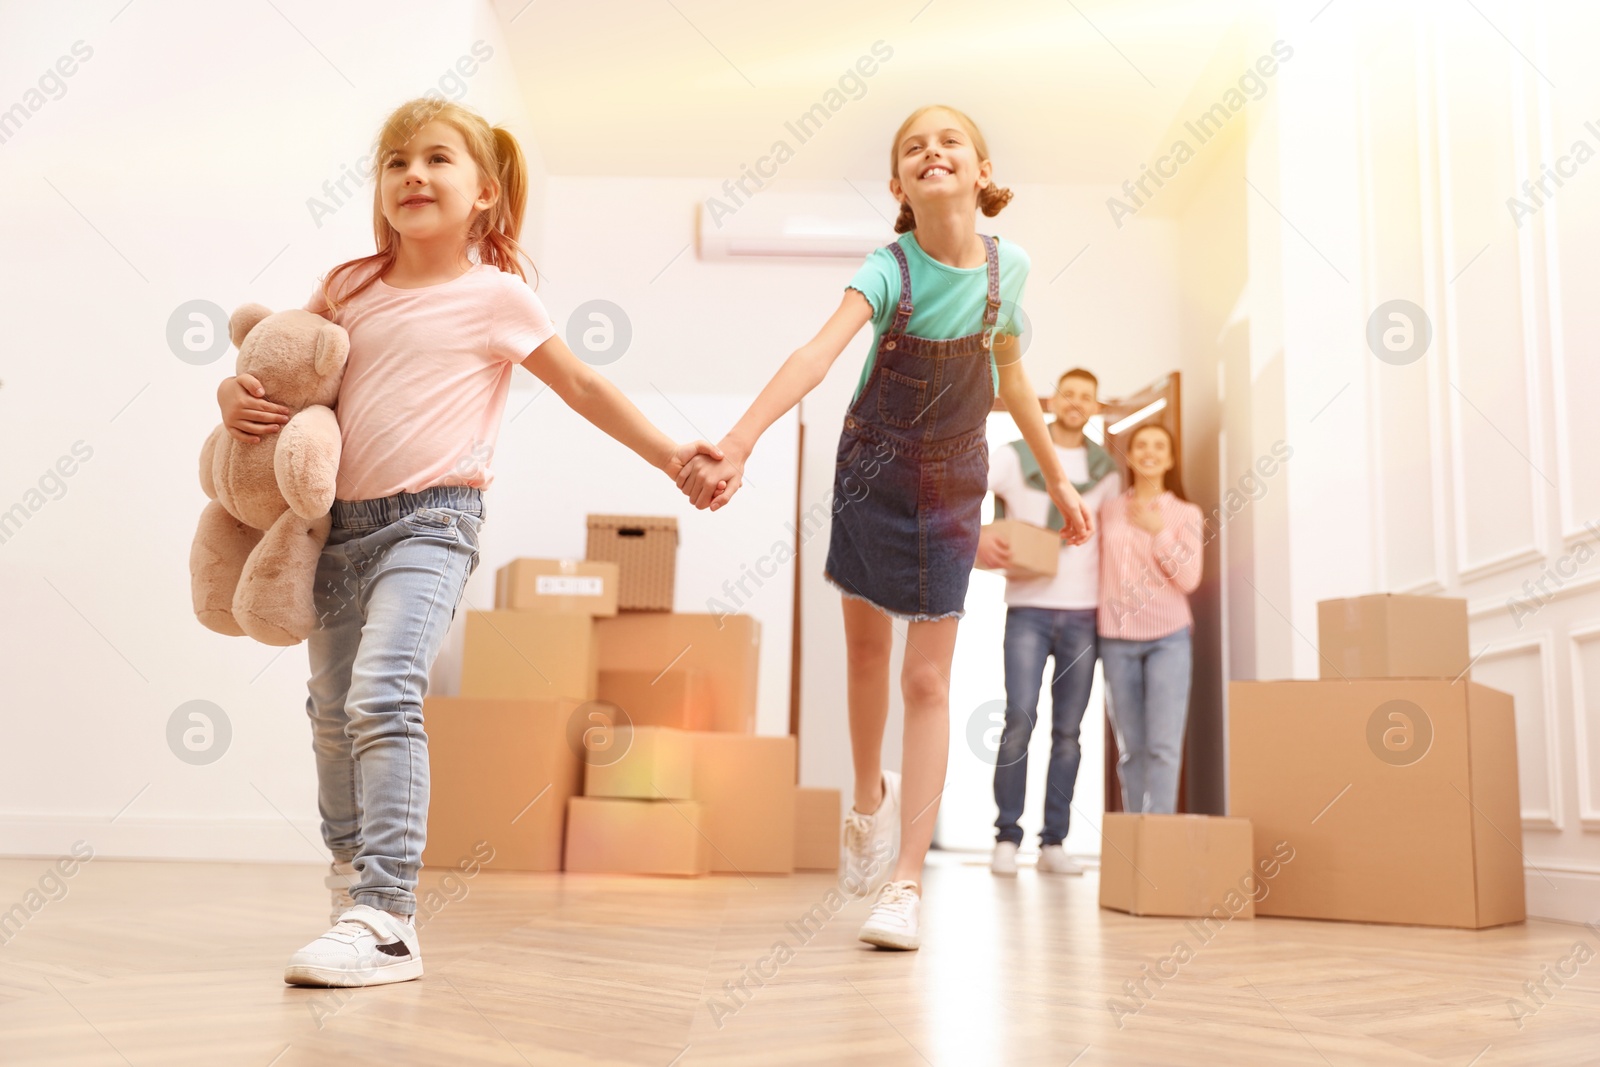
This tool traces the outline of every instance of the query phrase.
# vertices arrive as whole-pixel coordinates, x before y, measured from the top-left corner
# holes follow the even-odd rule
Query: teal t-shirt
[[[896,239],[907,259],[910,276],[913,311],[905,330],[911,335],[940,340],[963,336],[980,331],[987,298],[987,267],[957,268],[936,261],[923,251],[911,231]],[[883,247],[872,251],[847,286],[861,292],[873,310],[874,339],[851,402],[859,395],[871,372],[879,341],[892,323],[900,295],[900,271],[893,254]],[[996,330],[1015,336],[1022,331],[1021,317],[1015,313],[1031,266],[1026,252],[1011,241],[997,239],[1001,303]],[[999,385],[998,372],[991,349],[991,371],[995,390]]]

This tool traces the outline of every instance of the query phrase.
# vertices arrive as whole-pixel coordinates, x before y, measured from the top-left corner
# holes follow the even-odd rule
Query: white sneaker
[[[1065,852],[1062,844],[1042,845],[1037,863],[1037,870],[1042,873],[1082,875],[1085,868]]]
[[[418,936],[414,926],[380,909],[358,904],[345,912],[330,930],[292,955],[286,968],[284,979],[290,985],[346,987],[386,984],[420,978],[423,972]]]
[[[920,899],[915,881],[892,881],[883,886],[870,914],[859,934],[860,940],[879,947],[903,950],[915,950],[920,946],[919,923]]]
[[[337,924],[341,915],[356,905],[350,891],[359,881],[359,875],[351,861],[337,861],[330,864],[328,873],[324,879],[325,886],[330,889],[331,903],[330,924]]]
[[[1018,844],[1008,841],[1000,841],[995,844],[991,865],[991,872],[996,875],[1007,876],[1014,876],[1017,871],[1017,864]]]
[[[901,776],[896,772],[885,770],[882,774],[884,788],[883,799],[875,812],[868,816],[852,808],[845,816],[842,829],[839,887],[847,897],[859,899],[870,896],[888,881],[898,855],[900,836],[900,806]]]

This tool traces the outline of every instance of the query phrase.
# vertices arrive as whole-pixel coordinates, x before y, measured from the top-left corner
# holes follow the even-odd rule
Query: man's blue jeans
[[[995,823],[998,840],[1021,844],[1024,835],[1018,823],[1024,808],[1028,749],[1037,715],[1046,659],[1053,658],[1051,744],[1041,845],[1060,844],[1067,836],[1075,780],[1081,760],[1080,725],[1091,695],[1097,651],[1096,611],[1009,606],[1004,637],[1005,686],[1007,707],[994,776],[994,794],[999,813]]]

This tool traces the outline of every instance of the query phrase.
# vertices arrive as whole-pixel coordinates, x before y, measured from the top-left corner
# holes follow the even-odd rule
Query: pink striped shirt
[[[1153,536],[1130,518],[1134,490],[1130,489],[1105,501],[1100,510],[1100,576],[1097,626],[1100,636],[1133,640],[1155,640],[1193,624],[1187,596],[1197,588],[1201,577],[1203,551],[1201,510],[1165,491],[1155,499],[1165,526]]]

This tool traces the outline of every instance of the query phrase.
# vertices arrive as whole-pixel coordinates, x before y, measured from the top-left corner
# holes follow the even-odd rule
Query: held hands
[[[688,462],[677,475],[677,484],[697,509],[717,510],[726,505],[742,485],[744,464],[747,457],[747,451],[731,446],[725,441],[722,448],[715,457],[704,455],[695,457]]]
[[[662,469],[681,486],[684,471],[698,464],[724,460],[724,453],[719,447],[703,440],[697,440],[675,446]]]
[[[291,409],[265,399],[263,387],[256,377],[248,373],[224,380],[219,386],[217,396],[224,426],[231,437],[242,442],[258,443],[264,435],[278,432],[294,413]]]
[[[1069,480],[1064,478],[1049,485],[1049,495],[1065,521],[1061,534],[1062,540],[1071,545],[1081,545],[1088,541],[1094,532],[1093,518],[1091,512]]]

